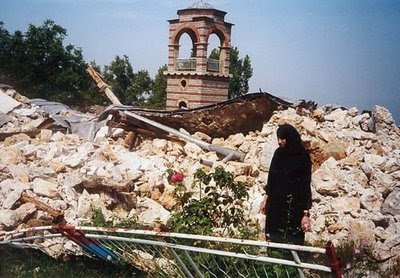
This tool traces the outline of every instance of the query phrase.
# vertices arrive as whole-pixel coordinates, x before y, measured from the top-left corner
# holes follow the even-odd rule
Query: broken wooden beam
[[[24,131],[12,132],[0,133],[0,142],[4,141],[7,138],[16,135],[20,134],[24,134],[30,137],[30,138],[34,138],[41,133],[41,130],[45,128],[39,128],[41,129],[36,129]],[[63,128],[46,128],[51,130],[54,132],[61,131],[59,132],[65,133],[67,129]]]
[[[25,193],[22,193],[21,198],[20,196],[20,201],[24,203],[30,203],[34,204],[37,209],[47,212],[50,216],[52,216],[54,220],[53,222],[58,222],[62,220],[63,218],[63,214],[60,212],[41,202],[33,197],[32,197]]]
[[[134,118],[141,121],[153,126],[177,136],[184,141],[193,143],[206,150],[211,151],[216,151],[214,152],[224,155],[227,159],[223,161],[225,162],[230,159],[234,160],[236,159],[240,161],[244,161],[245,155],[244,153],[228,148],[216,145],[210,144],[199,139],[195,137],[181,132],[177,130],[161,124],[139,115],[133,113],[128,111],[123,112],[128,116]]]
[[[15,132],[0,133],[0,141],[4,141],[6,138],[19,134],[25,134],[31,138],[35,138],[41,131],[37,129],[33,130],[25,131]]]
[[[110,88],[110,86],[105,83],[101,78],[97,72],[95,71],[91,65],[89,65],[86,71],[88,72],[91,77],[95,80],[97,86],[100,90],[100,91],[105,93],[107,96],[112,102],[114,104],[122,105],[122,104],[119,100],[114,94]]]

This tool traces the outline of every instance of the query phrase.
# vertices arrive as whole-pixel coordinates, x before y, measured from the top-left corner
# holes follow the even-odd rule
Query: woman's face
[[[284,147],[286,146],[286,139],[280,138],[278,138],[278,143],[279,147],[283,148]]]

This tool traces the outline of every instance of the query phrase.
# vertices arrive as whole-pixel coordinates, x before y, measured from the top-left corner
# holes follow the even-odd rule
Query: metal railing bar
[[[39,249],[38,248],[36,245],[28,243],[20,242],[14,242],[10,243],[10,244],[18,248],[24,249],[25,248]]]
[[[283,259],[274,258],[268,257],[263,257],[249,258],[246,254],[240,253],[236,253],[218,250],[214,250],[202,248],[188,246],[169,243],[156,241],[147,240],[130,238],[125,238],[113,236],[105,235],[85,234],[89,238],[102,239],[100,238],[118,241],[132,242],[140,244],[147,244],[157,246],[168,247],[176,249],[191,251],[195,252],[211,254],[223,256],[228,256],[237,258],[246,259],[277,264],[279,264],[291,266],[311,269],[323,271],[327,272],[331,272],[331,268],[325,266],[317,265],[306,263],[296,264],[295,262]]]
[[[23,232],[17,232],[19,233],[8,234],[10,235],[5,235],[0,237],[0,240],[6,240],[6,238],[10,239],[17,238],[23,236],[24,236],[25,233]]]
[[[289,273],[286,267],[284,267],[287,278],[291,278]]]
[[[254,246],[275,248],[292,250],[306,252],[311,252],[325,254],[326,252],[325,248],[289,244],[270,242],[265,241],[247,240],[231,238],[225,238],[212,236],[194,235],[190,234],[172,233],[141,230],[117,229],[102,228],[96,227],[77,226],[75,230],[89,231],[93,231],[114,232],[130,234],[143,235],[150,235],[164,237],[201,240],[217,242],[226,243],[231,243]]]
[[[153,256],[155,256],[156,252],[154,249],[155,248],[152,248],[147,245],[140,245],[140,244],[136,246],[137,249],[142,251],[143,252],[150,254]]]
[[[0,237],[1,237],[18,233],[23,233],[33,231],[46,230],[50,230],[54,227],[52,226],[37,226],[39,227],[34,227],[19,229],[11,231],[7,231],[3,232],[0,233]]]
[[[0,241],[0,245],[3,244],[8,244],[16,242],[21,242],[34,240],[39,239],[43,239],[59,237],[63,237],[64,236],[60,233],[56,233],[58,234],[52,234],[42,235],[19,238],[16,238],[8,240]]]
[[[135,256],[139,256],[141,255],[135,252],[136,251],[140,251],[151,255],[155,257],[162,258],[169,260],[171,259],[169,258],[168,258],[162,254],[163,253],[154,249],[156,248],[150,248],[146,246],[148,248],[143,248],[143,245],[135,244],[131,244],[135,247],[125,244],[124,246],[120,241],[113,242],[115,241],[110,241],[106,239],[107,240],[99,240],[101,243],[108,247],[112,247],[113,251],[118,254],[119,258],[121,258],[129,262],[132,261],[133,263],[136,258]],[[157,269],[161,272],[162,272],[166,275],[168,275],[157,263],[156,265]],[[179,270],[179,268],[175,263],[174,266],[178,267]],[[119,249],[116,252],[115,249]],[[131,255],[134,254],[136,255]]]
[[[264,271],[265,277],[269,278],[269,276],[268,272],[263,265],[263,269]]]
[[[292,250],[291,249],[291,253],[293,257],[295,262],[299,264],[301,264],[301,261],[297,252]],[[298,273],[300,278],[304,278],[305,277],[303,271],[301,269],[297,268]]]
[[[291,253],[293,257],[295,262],[299,264],[301,264],[301,261],[299,257],[297,252],[292,250]]]
[[[196,58],[177,58],[175,64],[176,62],[176,69],[179,70],[186,70],[191,71],[196,70],[196,65],[197,61]]]
[[[116,253],[116,254],[119,260],[122,256],[123,257],[121,253],[118,249],[118,247],[116,243],[111,243],[110,241],[104,240],[99,240],[100,243],[107,248],[111,250],[115,253]],[[118,250],[115,250],[116,249]]]
[[[328,272],[332,272],[331,268],[327,266],[301,262],[300,258],[296,251],[320,253],[327,254],[326,249],[318,247],[302,246],[289,244],[230,238],[224,238],[212,236],[208,236],[174,233],[169,233],[150,231],[113,228],[75,226],[70,226],[74,229],[84,231],[94,231],[100,233],[96,235],[86,235],[86,237],[97,238],[104,242],[104,246],[111,246],[110,249],[115,249],[122,250],[122,253],[116,254],[120,257],[130,258],[133,261],[136,256],[132,256],[129,252],[132,248],[132,246],[136,246],[137,250],[141,250],[156,257],[172,261],[165,249],[161,249],[157,247],[171,248],[175,250],[183,250],[185,255],[188,256],[188,262],[192,261],[191,266],[199,266],[206,267],[201,263],[197,265],[190,256],[188,252],[194,252],[236,258],[241,259],[239,264],[244,262],[245,260],[262,262],[274,264],[279,264],[297,268],[297,270],[304,274],[301,269],[305,268]],[[252,255],[242,250],[243,254],[220,250],[213,250],[209,249],[164,242],[134,238],[129,239],[122,236],[128,234],[140,236],[149,236],[169,238],[173,240],[176,239],[201,240],[221,243],[285,249],[291,250],[294,261],[270,257],[266,254],[258,255]],[[61,234],[45,234],[26,237],[23,233],[47,230],[51,233],[57,228],[54,226],[40,226],[27,228],[6,232],[4,231],[0,232],[0,245],[9,244],[17,247],[41,249],[37,243],[29,244],[23,243],[39,239],[48,239],[60,237],[65,237]],[[123,235],[120,237],[104,234],[105,233],[117,233]],[[247,270],[251,271],[255,269],[256,264],[252,264]],[[82,249],[84,255],[93,257]],[[156,264],[155,267],[163,270],[161,265]],[[123,245],[121,242],[128,242],[131,244]],[[222,263],[226,265],[226,261],[222,259]],[[264,273],[267,269],[263,265]],[[289,274],[285,268],[287,276]],[[197,267],[198,271],[201,272]]]
[[[219,72],[220,70],[221,64],[219,60],[215,59],[207,59],[207,71]]]
[[[204,277],[202,273],[200,271],[198,267],[189,254],[187,250],[183,250],[185,256],[189,261],[190,265],[192,266],[198,277],[202,278],[203,277]]]
[[[181,259],[173,248],[169,248],[169,249],[175,258],[175,260],[176,260],[183,270],[183,272],[188,276],[186,277],[194,278],[194,277],[188,269],[187,267]]]
[[[171,258],[167,258],[163,253],[163,249],[161,249],[161,250],[154,247],[152,248],[148,248],[145,250],[149,250],[154,254],[152,254],[155,258],[162,259],[160,258],[170,261],[168,262],[176,268],[180,268],[179,267],[174,260],[173,264],[171,261]],[[156,265],[160,272],[162,272],[166,275],[167,278],[169,273],[164,270],[158,263]],[[168,250],[171,250],[169,247]],[[175,253],[176,254],[175,250],[173,250]],[[176,259],[174,255],[175,261]]]
[[[245,277],[251,277],[249,276],[250,274],[247,268],[244,260],[241,260],[240,262],[243,266],[243,268],[246,273]]]
[[[227,265],[225,260],[222,260],[222,264],[223,263],[225,268],[228,269],[229,269]],[[237,274],[241,274],[238,270],[237,273]]]

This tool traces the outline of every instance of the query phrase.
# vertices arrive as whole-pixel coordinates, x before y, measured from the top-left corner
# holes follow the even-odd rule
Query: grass
[[[102,261],[93,260],[88,258],[79,258],[73,257],[66,261],[56,260],[52,258],[40,251],[29,249],[20,249],[1,246],[0,249],[0,277],[29,277],[46,278],[53,277],[83,277],[87,278],[92,277],[146,277],[146,275],[132,266],[125,264],[113,264]]]

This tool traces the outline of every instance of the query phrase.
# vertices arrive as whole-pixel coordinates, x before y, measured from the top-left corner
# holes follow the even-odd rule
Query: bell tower
[[[166,108],[170,110],[182,108],[194,108],[211,104],[227,100],[228,96],[231,40],[231,28],[233,24],[225,22],[224,19],[226,12],[215,9],[207,3],[201,1],[195,3],[186,9],[178,10],[178,19],[169,20],[169,41],[168,68],[165,74],[167,78],[167,101]],[[184,34],[188,34],[192,43],[192,49],[191,58],[179,59],[180,38]],[[219,40],[219,59],[208,59],[207,54],[209,43],[209,36],[215,34]]]

